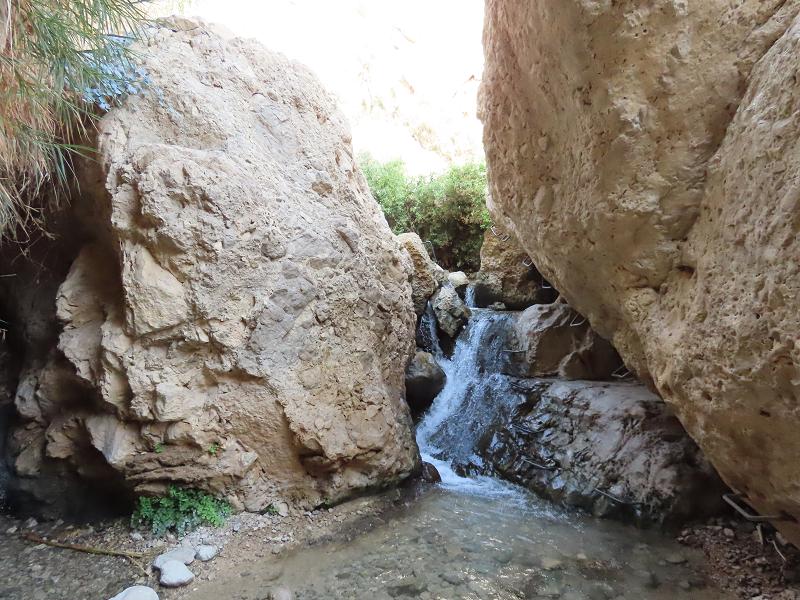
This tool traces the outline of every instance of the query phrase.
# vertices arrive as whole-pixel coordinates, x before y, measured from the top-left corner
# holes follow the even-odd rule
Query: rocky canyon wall
[[[71,247],[51,246],[47,286],[24,272],[5,286],[0,300],[14,323],[18,355],[24,357],[15,396],[17,419],[10,437],[11,460],[21,487],[34,495],[52,480],[61,481],[64,471],[139,493],[160,492],[170,483],[205,489],[229,497],[236,506],[258,511],[279,500],[309,505],[336,500],[353,491],[398,481],[419,467],[419,458],[403,393],[404,368],[413,350],[415,318],[409,280],[412,265],[393,237],[354,160],[347,126],[332,100],[306,68],[251,41],[232,38],[201,22],[176,18],[158,30],[139,52],[152,82],[146,94],[133,96],[103,117],[98,134],[99,160],[82,165],[80,194],[70,210],[76,223],[59,232]],[[43,323],[40,335],[29,335],[30,323]],[[36,269],[19,260],[15,267],[32,274]]]
[[[800,540],[800,438],[796,434],[800,421],[800,146],[800,2],[792,0],[610,2],[584,0],[544,1],[488,0],[484,38],[486,65],[480,101],[495,220],[514,233],[545,278],[618,349],[629,367],[659,391],[731,487],[798,544]]]

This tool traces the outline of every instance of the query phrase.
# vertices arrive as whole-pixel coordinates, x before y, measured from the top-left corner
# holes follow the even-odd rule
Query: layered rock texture
[[[250,41],[230,38],[199,22],[177,19],[158,31],[141,54],[154,85],[147,96],[131,97],[102,119],[98,138],[100,161],[83,169],[83,197],[74,203],[87,242],[75,251],[67,273],[53,273],[54,286],[35,289],[36,306],[7,289],[2,301],[20,317],[39,316],[45,325],[34,349],[27,334],[17,340],[30,359],[22,368],[15,403],[22,423],[13,431],[11,451],[17,473],[33,487],[53,462],[87,477],[112,475],[125,490],[156,493],[172,482],[227,495],[238,506],[258,511],[278,499],[310,504],[334,500],[355,490],[399,480],[418,468],[419,460],[403,395],[404,369],[413,351],[414,315],[409,281],[411,270],[354,162],[347,126],[330,98],[307,69]]]
[[[484,459],[489,471],[499,474],[561,504],[580,507],[598,516],[621,518],[644,525],[651,524],[674,526],[718,512],[722,505],[723,484],[663,401],[639,383],[609,383],[578,381],[527,380],[515,387],[525,395],[525,401],[517,406],[508,420],[488,429],[478,444],[478,455]]]
[[[411,279],[413,304],[415,312],[418,316],[423,313],[430,298],[448,278],[448,273],[431,259],[425,246],[418,234],[410,232],[398,235],[397,239],[411,263],[412,273]]]
[[[799,130],[800,1],[794,0],[611,2],[524,2],[488,0],[485,36],[486,65],[481,100],[495,221],[511,229],[544,275],[601,335],[609,339],[639,376],[653,383],[724,478],[759,513],[776,517],[775,525],[800,544],[800,519],[798,408],[800,397],[800,235]]]

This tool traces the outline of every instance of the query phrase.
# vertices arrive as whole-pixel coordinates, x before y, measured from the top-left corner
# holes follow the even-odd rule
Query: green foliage
[[[208,453],[213,456],[216,456],[220,448],[219,444],[215,442],[210,445],[208,449]]]
[[[46,202],[41,196],[48,194],[51,203],[58,203],[59,195],[72,181],[71,158],[87,151],[81,146],[92,135],[88,127],[98,115],[95,106],[108,109],[120,95],[141,91],[140,76],[131,62],[130,41],[138,36],[146,19],[141,0],[6,0],[0,10],[0,235],[13,236],[17,227],[41,222],[41,211]]]
[[[154,449],[155,453],[160,454],[164,451],[165,447],[165,446],[162,442],[158,442],[157,444],[156,442]]]
[[[392,230],[396,233],[412,231],[412,211],[413,201],[411,191],[411,182],[406,175],[404,164],[400,161],[393,161],[381,164],[365,154],[359,162],[374,197],[381,207]]]
[[[262,512],[261,510],[261,514],[278,515],[279,511],[278,507],[274,504],[269,504]]]
[[[487,185],[485,165],[481,164],[469,164],[451,167],[446,173],[420,177],[409,177],[401,161],[381,163],[365,155],[360,162],[363,171],[373,195],[383,210],[389,224],[395,233],[414,231],[425,241],[431,243],[438,262],[446,268],[470,271],[479,268],[479,255],[484,232],[491,224],[486,204]]]
[[[179,488],[175,486],[170,486],[168,493],[165,497],[139,497],[136,508],[131,518],[132,527],[143,528],[149,528],[155,535],[162,535],[171,530],[181,535],[203,524],[218,526],[222,525],[231,512],[230,505],[225,501],[199,490]]]

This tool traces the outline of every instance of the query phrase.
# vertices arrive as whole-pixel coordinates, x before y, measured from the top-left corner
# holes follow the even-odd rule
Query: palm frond
[[[117,97],[140,90],[135,82],[141,75],[134,69],[130,41],[139,37],[146,19],[141,0],[0,0],[0,239],[12,238],[29,226],[40,224],[44,210],[60,201],[72,178],[72,159],[86,150],[76,142],[87,138],[88,129],[99,114],[97,108],[108,109]]]

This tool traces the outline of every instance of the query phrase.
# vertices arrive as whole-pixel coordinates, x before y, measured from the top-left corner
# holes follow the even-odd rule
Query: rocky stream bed
[[[162,599],[245,600],[340,598],[507,599],[659,599],[663,598],[793,600],[800,597],[800,588],[793,586],[798,556],[788,547],[759,542],[753,526],[741,520],[719,519],[683,531],[679,539],[555,508],[517,488],[482,479],[460,482],[448,478],[438,486],[414,486],[348,502],[328,510],[286,516],[242,514],[234,517],[221,529],[201,529],[182,540],[140,536],[120,519],[80,526],[56,522],[36,523],[0,515],[0,598],[11,600],[107,600],[130,585],[152,585]],[[188,586],[176,589],[159,588],[156,573],[148,567],[154,556],[172,547],[193,541],[218,543],[221,553],[210,562],[195,561],[190,567],[197,578]],[[27,532],[51,540],[147,554],[139,561],[60,549],[25,539]]]

